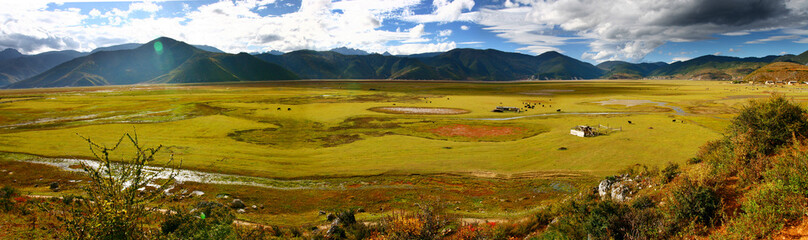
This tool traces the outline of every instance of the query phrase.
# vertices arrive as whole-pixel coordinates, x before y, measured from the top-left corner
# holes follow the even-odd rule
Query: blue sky
[[[378,53],[408,54],[466,48],[493,49],[535,55],[548,51],[556,51],[594,64],[609,60],[623,60],[632,62],[677,61],[709,54],[744,57],[802,53],[808,49],[808,0],[704,0],[670,1],[626,0],[615,1],[597,0],[268,0],[173,0],[151,1],[95,0],[0,0],[4,7],[0,11],[0,48],[14,48],[27,54],[68,49],[88,51],[98,47],[134,42],[140,43],[164,36],[194,44],[210,45],[228,52],[261,52],[276,50],[285,52],[302,49],[326,50],[343,46]]]

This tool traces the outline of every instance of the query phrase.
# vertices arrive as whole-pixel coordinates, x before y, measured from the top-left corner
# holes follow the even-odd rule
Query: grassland
[[[14,161],[40,157],[92,158],[86,144],[77,134],[102,143],[113,144],[122,133],[135,129],[146,145],[165,145],[186,169],[277,179],[307,179],[321,181],[332,188],[285,190],[185,182],[187,188],[209,192],[203,199],[213,199],[216,194],[224,192],[268,207],[264,210],[241,217],[258,221],[303,223],[315,221],[317,210],[356,206],[372,209],[367,217],[393,209],[406,208],[426,195],[435,195],[460,215],[482,217],[512,217],[536,207],[544,201],[558,199],[578,187],[633,164],[660,166],[669,162],[681,163],[692,157],[706,141],[718,138],[731,117],[749,98],[765,97],[777,91],[803,103],[808,97],[808,90],[800,87],[780,87],[737,85],[721,82],[679,81],[587,81],[495,83],[346,81],[300,81],[218,85],[160,85],[14,90],[0,91],[0,150],[3,167],[16,166]],[[393,114],[368,110],[380,107],[453,108],[469,110],[466,114],[440,115]],[[579,138],[569,134],[569,129],[577,125],[602,125],[622,130],[592,138]],[[523,107],[526,103],[537,106],[519,113],[493,113],[495,106]],[[598,104],[608,100],[646,100],[654,102],[631,106]],[[0,179],[10,184],[11,178]]]

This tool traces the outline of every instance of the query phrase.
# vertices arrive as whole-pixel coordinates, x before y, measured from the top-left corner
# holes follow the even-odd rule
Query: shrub
[[[197,208],[193,210],[181,209],[173,209],[168,213],[164,215],[164,221],[160,224],[161,231],[166,238],[173,239],[235,239],[236,235],[232,227],[235,217],[229,209],[221,205],[209,204],[199,204]],[[203,213],[205,217],[202,219]]]
[[[84,138],[88,143],[93,154],[97,161],[90,163],[82,163],[82,169],[92,179],[83,189],[87,197],[71,204],[52,205],[48,210],[57,215],[63,220],[67,238],[74,239],[142,239],[149,238],[150,232],[146,226],[151,216],[152,211],[148,210],[149,205],[155,202],[173,181],[175,173],[170,173],[168,179],[152,191],[140,191],[147,188],[148,184],[155,183],[156,177],[166,168],[161,168],[155,173],[149,173],[145,170],[147,163],[155,161],[155,155],[161,150],[162,146],[154,148],[142,146],[138,141],[137,135],[131,135],[127,133],[122,136],[112,148],[97,144],[88,138]],[[115,163],[110,159],[110,155],[121,147],[125,139],[134,151],[134,156],[119,163]]]
[[[742,214],[735,219],[729,224],[725,238],[731,239],[752,238],[762,238],[771,234],[782,228],[786,222],[798,219],[805,213],[805,199],[793,192],[780,182],[773,182],[771,183],[765,183],[760,185],[745,195],[746,199],[741,206]]]
[[[808,197],[808,152],[805,151],[808,147],[805,143],[801,143],[792,148],[791,151],[786,151],[780,156],[771,159],[774,166],[764,174],[764,179],[768,182],[775,182],[782,183],[787,188],[794,193],[804,197]]]
[[[698,184],[693,182],[689,179],[685,178],[671,190],[670,203],[669,208],[670,220],[674,223],[671,230],[677,230],[685,224],[693,223],[698,224],[704,227],[711,227],[715,221],[717,214],[721,208],[721,201],[714,188]]]
[[[414,214],[393,214],[383,219],[380,224],[383,232],[388,239],[440,239],[442,236],[442,230],[446,228],[450,222],[446,216],[441,215],[436,207],[426,204],[421,204],[420,211]]]
[[[681,172],[679,169],[679,165],[674,163],[669,162],[667,166],[661,171],[661,178],[663,184],[669,183],[672,180]]]
[[[610,201],[602,201],[593,204],[587,218],[584,222],[583,226],[589,237],[596,239],[621,239],[628,228],[626,221],[623,217],[627,210],[625,205]]]
[[[12,187],[8,186],[3,186],[5,187],[0,188],[0,208],[4,211],[11,211],[14,207],[15,202],[14,198],[18,196],[19,196],[19,191],[16,189]]]
[[[734,148],[731,141],[727,138],[723,138],[718,140],[710,141],[702,146],[697,154],[697,158],[704,162],[712,167],[712,175],[725,176],[735,172],[734,161]]]
[[[746,148],[743,156],[738,156],[747,159],[752,159],[758,156],[763,156],[772,154],[781,146],[790,144],[795,136],[799,136],[808,130],[808,117],[806,117],[806,111],[796,104],[786,99],[784,96],[775,95],[764,101],[752,101],[750,105],[745,106],[740,113],[732,122],[730,126],[730,137],[737,137],[741,136],[751,144],[745,144],[736,142],[736,146],[741,145]]]
[[[763,157],[773,154],[782,147],[791,145],[795,140],[805,138],[802,134],[808,131],[808,118],[804,109],[782,96],[773,96],[766,101],[752,101],[750,105],[746,106],[732,122],[727,135],[728,139],[732,144],[734,149],[734,162],[739,171],[740,178],[746,181],[756,182],[761,178],[760,173],[764,172],[769,166],[769,162],[764,160]]]

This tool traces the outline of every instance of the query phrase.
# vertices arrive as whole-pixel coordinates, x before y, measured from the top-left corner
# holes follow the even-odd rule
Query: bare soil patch
[[[473,126],[462,124],[455,124],[431,129],[430,132],[442,136],[448,136],[450,137],[459,136],[471,138],[480,138],[501,136],[514,135],[520,134],[526,130],[520,127],[494,126],[479,125]]]
[[[453,108],[442,108],[420,107],[374,107],[367,110],[378,112],[393,114],[405,114],[428,115],[452,115],[465,114],[470,112],[469,110]]]

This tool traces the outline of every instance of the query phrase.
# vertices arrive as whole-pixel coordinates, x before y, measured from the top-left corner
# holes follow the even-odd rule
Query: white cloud
[[[152,13],[159,11],[162,7],[153,2],[149,1],[145,2],[135,2],[129,5],[129,11],[130,13],[136,11],[142,11]]]
[[[469,27],[466,25],[462,25],[460,28],[465,31],[465,30],[469,30]]]
[[[442,37],[446,37],[451,35],[452,34],[452,30],[448,29],[444,30],[439,31],[438,36]]]
[[[90,16],[93,17],[97,17],[101,16],[101,12],[97,9],[93,8],[89,13]]]
[[[523,45],[525,46],[517,50],[528,51],[536,54],[540,54],[549,51],[561,51],[557,47],[565,44],[571,40],[581,39],[581,37],[572,36],[568,37],[557,36],[550,33],[538,30],[541,26],[527,20],[525,17],[532,9],[528,7],[519,7],[497,10],[484,9],[480,12],[481,16],[479,24],[486,26],[483,29],[496,33],[496,35],[511,42]]]
[[[405,44],[394,46],[389,46],[387,51],[394,55],[403,55],[419,53],[436,52],[444,52],[456,48],[456,43],[452,42],[446,42],[442,43],[416,44]]]
[[[747,44],[758,44],[767,42],[780,41],[784,40],[795,39],[799,38],[799,36],[795,35],[781,35],[777,36],[774,36],[762,39],[744,42]]]
[[[674,62],[681,61],[683,61],[681,62],[686,61],[691,59],[693,58],[685,57],[675,57],[671,60],[674,60],[670,63]]]
[[[86,15],[81,15],[78,9],[62,10],[46,10],[48,1],[12,1],[0,9],[0,19],[6,19],[10,24],[0,28],[0,47],[14,47],[25,53],[36,53],[53,50],[74,49],[86,52],[97,47],[132,42],[146,42],[162,35],[195,44],[211,45],[228,52],[281,50],[285,52],[301,49],[325,50],[343,46],[373,52],[383,52],[389,50],[398,54],[408,54],[429,51],[444,51],[453,48],[457,44],[445,40],[440,43],[429,43],[423,24],[417,24],[410,29],[390,31],[379,29],[385,19],[398,18],[403,11],[419,4],[419,0],[348,0],[333,2],[326,0],[303,0],[298,11],[282,15],[261,16],[254,11],[268,4],[279,3],[275,0],[248,0],[220,1],[202,5],[194,9],[187,4],[183,4],[183,17],[158,17],[153,14],[149,17],[138,19],[128,17],[135,11],[154,13],[162,10],[161,1],[138,1],[130,3],[127,9],[113,9],[103,12],[93,9]],[[102,18],[106,23],[98,25],[84,25],[84,20],[91,18]],[[448,2],[435,2],[445,10],[456,3]]]
[[[434,11],[430,14],[414,15],[406,15],[401,17],[401,19],[408,21],[420,23],[429,23],[433,22],[444,23],[459,21],[467,21],[472,22],[478,19],[478,12],[470,12],[475,4],[474,0],[433,0]]]
[[[743,36],[748,35],[751,33],[747,31],[739,31],[737,32],[733,32],[723,33],[720,35],[729,36]]]
[[[607,1],[599,0],[546,0],[542,1],[510,0],[500,6],[483,9],[478,23],[512,42],[527,45],[525,48],[535,52],[572,43],[588,43],[590,49],[582,57],[598,61],[613,60],[640,60],[666,42],[687,42],[711,39],[716,35],[739,36],[754,32],[801,27],[808,24],[808,0],[691,0],[669,1],[633,0]],[[545,35],[556,36],[556,39],[546,40]]]

